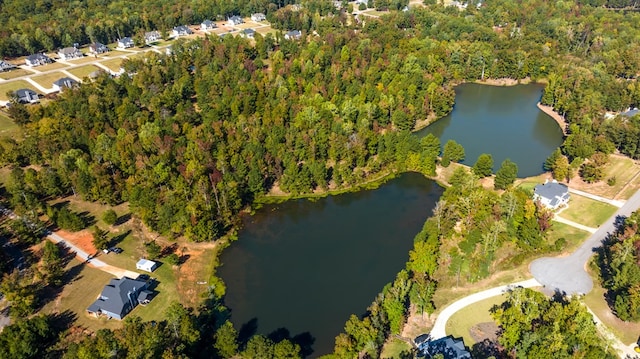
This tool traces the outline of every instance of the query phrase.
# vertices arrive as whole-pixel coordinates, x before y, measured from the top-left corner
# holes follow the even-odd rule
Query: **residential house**
[[[417,357],[422,358],[432,358],[439,353],[445,359],[471,359],[471,355],[470,352],[465,345],[463,339],[456,339],[450,336],[434,340],[432,340],[428,334],[417,337],[414,341],[417,347]]]
[[[189,35],[193,33],[190,28],[185,25],[181,25],[173,28],[171,37],[176,37]]]
[[[241,17],[237,16],[231,16],[230,18],[229,16],[227,23],[232,26],[239,25],[245,22],[243,20]]]
[[[89,52],[96,55],[105,53],[110,51],[108,47],[102,43],[96,42],[89,45]]]
[[[75,47],[65,47],[67,48],[60,49],[58,52],[58,56],[59,56],[61,60],[69,60],[83,57],[84,56],[82,52],[78,49]]]
[[[61,92],[65,89],[74,87],[78,85],[77,81],[69,77],[63,77],[54,82],[53,83],[53,90]]]
[[[14,95],[18,102],[21,103],[27,104],[28,103],[38,103],[39,101],[39,95],[34,91],[30,89],[19,89],[14,92]]]
[[[162,39],[162,37],[159,31],[153,30],[155,31],[146,32],[144,35],[145,43],[148,44],[154,43]]]
[[[87,311],[97,317],[103,315],[109,318],[121,320],[139,304],[147,304],[153,294],[148,289],[148,282],[141,280],[124,277],[119,279],[113,279],[105,286],[97,300],[87,308]]]
[[[262,13],[256,13],[251,15],[251,20],[257,22],[264,21],[266,20],[266,16]]]
[[[217,28],[217,27],[216,23],[210,20],[206,20],[202,22],[200,26],[200,29],[204,31],[208,31]]]
[[[141,270],[149,272],[153,272],[157,267],[157,263],[153,261],[145,259],[140,259],[136,264],[136,269]]]
[[[288,31],[284,36],[285,39],[288,40],[297,40],[301,38],[302,36],[301,31],[297,30],[291,30],[293,31]]]
[[[240,33],[242,37],[250,38],[254,38],[255,34],[255,30],[254,30],[250,28],[240,31],[242,32]]]
[[[552,181],[547,181],[543,184],[539,184],[535,186],[533,199],[539,201],[541,204],[550,209],[556,209],[568,203],[570,196],[567,185],[559,183],[554,180]]]
[[[637,108],[632,108],[634,109],[629,109],[626,111],[619,114],[622,116],[629,117],[629,118],[634,116],[639,113],[640,113],[640,110]]]
[[[12,64],[6,62],[2,60],[0,60],[0,72],[12,70],[12,69],[16,68],[16,66]]]
[[[368,7],[368,0],[356,0],[355,3],[355,7],[356,9],[362,4]]]
[[[28,56],[25,60],[26,65],[31,67],[43,65],[53,62],[53,60],[49,58],[49,57],[42,53],[36,53],[38,54],[33,54]]]
[[[121,49],[125,49],[130,48],[135,46],[133,39],[130,37],[124,37],[126,38],[119,39],[117,45],[118,48]]]

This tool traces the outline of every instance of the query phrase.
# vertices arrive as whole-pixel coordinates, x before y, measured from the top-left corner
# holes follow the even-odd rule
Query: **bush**
[[[109,209],[105,211],[102,218],[104,222],[108,225],[114,225],[116,222],[118,218],[117,214],[113,209]]]
[[[165,260],[168,264],[172,265],[176,265],[180,264],[180,258],[177,254],[173,253],[166,256]]]
[[[614,176],[615,177],[611,177],[607,179],[607,184],[610,186],[614,186],[617,182],[617,178]]]

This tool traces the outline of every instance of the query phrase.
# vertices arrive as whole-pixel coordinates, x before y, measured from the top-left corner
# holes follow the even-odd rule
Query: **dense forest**
[[[638,227],[640,216],[640,212],[635,212],[629,217],[624,219],[619,225],[616,232],[608,237],[598,252],[596,263],[598,267],[600,279],[602,286],[607,289],[606,298],[613,312],[621,319],[625,321],[640,321],[640,266],[638,265],[640,258],[638,251],[640,247],[640,234],[638,234]]]
[[[116,79],[105,75],[45,105],[28,107],[15,103],[10,109],[11,116],[24,128],[24,138],[3,140],[0,152],[4,164],[15,166],[6,189],[12,208],[31,219],[45,214],[73,222],[71,214],[49,213],[44,200],[73,194],[87,200],[110,204],[128,201],[133,214],[152,229],[170,238],[184,236],[195,241],[217,240],[236,225],[238,212],[272,190],[298,195],[349,187],[391,172],[411,170],[433,175],[441,152],[443,166],[461,159],[460,147],[428,136],[421,140],[410,134],[417,121],[439,118],[452,110],[456,83],[491,78],[547,80],[542,102],[551,105],[570,122],[568,139],[546,164],[560,178],[572,169],[595,180],[607,156],[617,149],[635,158],[638,143],[637,118],[603,118],[604,111],[619,112],[640,102],[636,37],[638,14],[612,11],[598,3],[495,0],[462,10],[433,4],[358,23],[347,13],[325,16],[326,7],[310,2],[295,11],[278,3],[269,18],[280,16],[290,24],[299,23],[307,36],[301,41],[286,41],[278,37],[256,35],[255,44],[238,37],[209,37],[174,44],[172,56],[155,54],[125,63],[126,74]],[[497,193],[481,187],[477,178],[487,176],[485,155],[471,171],[456,170],[449,187],[416,240],[405,269],[377,297],[364,316],[352,316],[336,341],[335,357],[379,356],[381,345],[390,333],[398,334],[410,310],[433,312],[432,296],[440,276],[458,277],[463,281],[475,281],[510,263],[498,261],[497,251],[508,251],[515,262],[520,254],[548,251],[563,243],[548,243],[549,214],[534,204],[526,192],[511,188],[515,164],[505,161],[496,176]],[[112,343],[110,349],[126,348],[126,330],[149,324],[131,324],[114,333],[106,332],[68,348],[71,356],[92,340]],[[184,344],[180,338],[166,355],[189,355],[204,339]],[[195,328],[214,327],[204,335],[211,336],[225,321],[202,321]],[[177,324],[159,324],[158,335],[176,335]],[[2,36],[4,47],[22,53],[22,45],[5,45],[16,38]],[[246,351],[249,343],[232,337],[236,352]],[[211,2],[218,15],[237,10],[221,10],[224,2]],[[239,13],[252,12],[254,8],[237,3]],[[30,21],[17,15],[5,24]],[[176,18],[166,24],[199,21]],[[117,36],[118,24],[105,37]],[[61,24],[55,29],[82,29]],[[166,11],[162,14],[184,14],[184,11]],[[197,16],[214,17],[213,11]],[[2,15],[10,2],[3,2]],[[280,341],[269,339],[272,347]]]

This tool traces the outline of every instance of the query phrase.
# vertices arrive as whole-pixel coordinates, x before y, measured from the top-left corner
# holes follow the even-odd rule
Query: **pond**
[[[443,146],[448,140],[453,139],[464,147],[466,156],[463,163],[472,167],[480,154],[487,153],[492,155],[494,162],[494,171],[498,169],[504,159],[508,158],[518,165],[518,177],[534,176],[543,172],[543,163],[554,150],[562,144],[562,132],[558,124],[549,116],[538,109],[536,105],[539,101],[543,90],[543,85],[523,85],[502,87],[473,84],[464,84],[456,87],[456,102],[452,113],[415,134],[421,137],[431,133],[440,139]]]
[[[385,284],[393,280],[397,272],[404,268],[414,238],[431,212],[443,189],[433,182],[416,173],[405,173],[376,189],[321,198],[316,201],[298,200],[263,207],[253,216],[247,217],[239,237],[221,256],[220,275],[227,285],[226,303],[232,310],[232,321],[238,329],[256,317],[258,333],[267,334],[284,327],[294,336],[308,331],[315,339],[313,357],[332,352],[335,337],[343,330],[344,324],[351,314],[362,315]]]

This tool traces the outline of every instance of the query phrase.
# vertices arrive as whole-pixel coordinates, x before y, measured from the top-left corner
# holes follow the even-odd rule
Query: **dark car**
[[[113,247],[108,250],[117,254],[119,254],[123,252],[123,249],[119,247]]]

